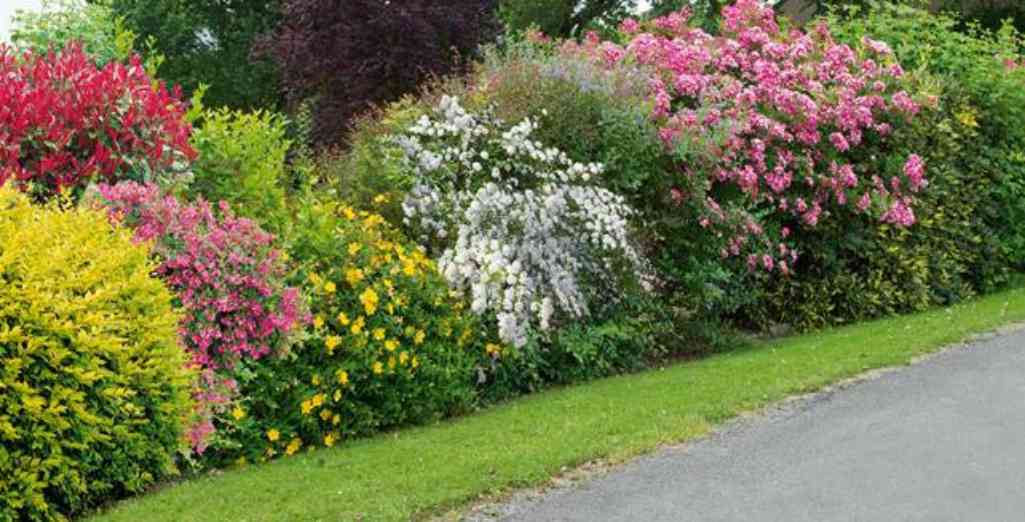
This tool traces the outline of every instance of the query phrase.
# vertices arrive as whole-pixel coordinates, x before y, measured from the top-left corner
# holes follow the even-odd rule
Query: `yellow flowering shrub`
[[[495,356],[501,349],[487,338],[478,322],[459,299],[451,296],[433,261],[403,239],[377,215],[334,204],[323,204],[310,207],[300,216],[290,255],[298,267],[296,277],[309,301],[310,323],[304,339],[287,355],[254,368],[240,380],[241,411],[225,420],[220,432],[232,435],[235,444],[222,446],[223,461],[242,462],[292,454],[315,446],[332,446],[350,437],[369,434],[393,426],[421,422],[466,410],[474,404],[479,363]]]
[[[191,377],[184,368],[185,354],[177,344],[178,315],[172,309],[172,294],[151,273],[156,267],[149,259],[147,246],[132,244],[132,231],[112,228],[103,212],[81,209],[62,209],[53,205],[38,208],[12,189],[0,187],[0,520],[64,520],[94,506],[136,492],[175,473],[172,457],[180,446],[184,417],[189,414]]]

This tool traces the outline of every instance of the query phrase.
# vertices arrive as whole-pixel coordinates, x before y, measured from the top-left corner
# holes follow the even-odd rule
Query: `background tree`
[[[416,90],[420,82],[431,75],[446,74],[465,61],[458,57],[473,53],[481,42],[495,35],[495,0],[408,0],[401,2],[388,2],[381,0],[285,0],[281,25],[262,39],[257,48],[258,55],[272,57],[280,68],[285,93],[292,104],[314,99],[312,140],[319,145],[337,143],[343,140],[354,116],[376,104],[391,101]]]
[[[278,75],[272,63],[266,60],[252,60],[250,52],[255,38],[276,26],[281,16],[281,0],[94,0],[94,3],[108,4],[113,11],[142,42],[154,41],[154,51],[167,57],[157,72],[159,76],[171,83],[180,84],[188,96],[203,82],[210,86],[205,97],[206,105],[248,109],[277,106],[280,100]]]
[[[540,29],[542,33],[554,37],[578,36],[585,28],[596,26],[615,26],[618,21],[634,12],[637,7],[637,0],[585,0],[581,3],[577,0],[502,0],[500,7],[500,17],[511,32],[520,32],[534,26]]]

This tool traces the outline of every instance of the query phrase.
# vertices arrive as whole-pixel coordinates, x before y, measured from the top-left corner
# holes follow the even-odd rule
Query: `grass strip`
[[[191,480],[121,504],[90,519],[95,522],[346,520],[401,521],[459,506],[485,495],[543,483],[562,469],[595,459],[622,460],[664,445],[704,435],[720,422],[792,395],[812,391],[872,369],[906,364],[918,356],[1003,325],[1025,320],[1025,291],[1021,288],[943,309],[776,340],[670,367],[535,394],[477,414],[425,427],[413,428],[265,464]]]

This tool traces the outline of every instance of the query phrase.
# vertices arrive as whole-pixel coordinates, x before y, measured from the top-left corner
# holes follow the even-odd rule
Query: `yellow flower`
[[[403,263],[403,273],[407,276],[411,277],[416,275],[416,265],[412,261],[408,261]]]
[[[335,414],[332,419],[332,424],[337,426],[340,422],[341,419],[340,416],[341,415]]]
[[[488,355],[493,356],[500,355],[501,351],[501,346],[493,343],[489,343],[484,347]]]
[[[363,280],[365,276],[364,272],[360,269],[356,268],[351,268],[346,270],[345,277],[350,286],[356,286],[356,284]]]
[[[342,340],[337,336],[332,336],[325,338],[325,346],[330,354],[335,350]]]
[[[383,340],[385,337],[386,333],[384,329],[382,328],[377,328],[373,330],[373,338],[376,340]]]
[[[319,415],[322,420],[326,422],[327,421],[332,417],[332,413],[331,411],[327,409],[322,409]]]
[[[345,312],[342,312],[338,314],[337,319],[339,323],[343,326],[345,326],[349,325],[350,321],[350,320]]]
[[[373,367],[372,369],[374,374],[379,374],[383,373],[383,366],[381,362],[377,361],[373,363]]]
[[[324,436],[324,443],[326,447],[331,447],[335,444],[336,440],[336,437],[331,433],[328,434]]]
[[[399,356],[399,362],[401,365],[405,365],[410,357],[406,351],[402,351]]]
[[[240,420],[245,417],[246,413],[241,407],[236,406],[232,411],[232,415],[236,420]]]
[[[315,373],[311,379],[311,382],[313,386],[319,386],[321,381],[319,375]]]
[[[413,357],[411,363],[411,367],[415,369],[416,368],[420,365],[418,357],[414,356]]]
[[[285,453],[290,456],[296,453],[300,449],[302,445],[302,441],[298,438],[293,438],[286,448]]]
[[[325,283],[324,288],[324,292],[328,294],[333,294],[336,290],[336,285],[332,282],[328,281],[330,282]]]
[[[340,401],[342,396],[341,390],[335,390],[334,395],[333,393],[333,398],[336,403]]]
[[[326,397],[322,394],[317,393],[312,399],[312,403],[314,407],[318,407],[322,405],[324,402],[325,398]]]
[[[324,320],[321,316],[317,315],[313,320],[313,324],[316,329],[321,329],[324,325]]]
[[[348,246],[348,251],[349,255],[354,255],[358,253],[361,249],[363,247],[358,243],[354,242],[350,242]]]
[[[313,407],[312,401],[308,400],[301,402],[301,412],[303,415],[307,415],[312,411]]]
[[[318,286],[321,284],[322,280],[318,274],[314,273],[309,273],[308,278],[309,282],[313,284]]]
[[[376,311],[379,300],[378,294],[371,288],[367,288],[360,296],[360,300],[364,307],[364,309],[367,315],[373,315]]]
[[[357,216],[353,209],[349,207],[345,207],[342,212],[345,217],[350,220],[354,220]]]
[[[358,335],[362,332],[365,325],[365,318],[361,315],[352,325],[350,329],[353,335]]]
[[[266,435],[269,441],[274,442],[278,440],[279,440],[280,435],[279,431],[275,429],[271,429],[266,432]]]
[[[349,382],[349,378],[348,373],[344,370],[339,370],[335,373],[339,384],[343,385],[347,385]]]
[[[414,345],[418,345],[422,344],[424,340],[426,335],[424,329],[423,331],[422,329],[417,331],[414,337]]]
[[[395,357],[391,356],[388,360],[388,367],[389,369],[393,369],[397,366],[397,361]]]
[[[386,203],[390,200],[389,199],[388,195],[382,193],[374,197],[373,202],[376,204],[381,204]]]
[[[385,348],[390,352],[392,352],[396,350],[400,344],[398,340],[392,339],[390,339],[385,342]]]

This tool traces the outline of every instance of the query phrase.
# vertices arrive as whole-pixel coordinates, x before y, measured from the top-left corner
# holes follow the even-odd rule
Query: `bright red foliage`
[[[191,160],[196,155],[189,144],[190,126],[184,119],[185,108],[177,88],[173,93],[150,79],[136,56],[129,64],[113,62],[99,69],[78,45],[71,44],[62,51],[43,56],[28,52],[20,54],[12,48],[0,44],[0,185],[12,178],[22,187],[49,195],[61,189],[82,187],[92,180],[114,181],[125,178],[145,181],[149,172],[159,172],[180,160]]]

